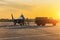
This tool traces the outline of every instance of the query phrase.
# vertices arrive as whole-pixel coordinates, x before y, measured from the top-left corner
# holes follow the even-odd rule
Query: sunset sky
[[[60,19],[60,0],[0,0],[0,18],[6,18],[11,19],[11,14],[15,15],[14,16],[14,18],[18,18],[21,14],[25,14],[23,15],[27,18],[43,17],[52,17],[56,19]]]

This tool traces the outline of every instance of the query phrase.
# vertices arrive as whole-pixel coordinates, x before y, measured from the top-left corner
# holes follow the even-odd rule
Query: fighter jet
[[[24,25],[25,21],[25,18],[23,14],[19,17],[21,18],[15,19],[14,20],[13,14],[11,14],[12,20],[12,21],[14,24],[15,26],[17,22],[18,24],[22,25],[20,26]]]

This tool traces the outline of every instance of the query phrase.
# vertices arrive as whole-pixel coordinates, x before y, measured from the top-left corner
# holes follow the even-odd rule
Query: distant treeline
[[[11,22],[13,20],[9,19],[0,19],[0,22]]]
[[[12,22],[12,20],[10,19],[0,19],[0,22]],[[33,19],[26,19],[25,21],[33,22],[35,20]]]

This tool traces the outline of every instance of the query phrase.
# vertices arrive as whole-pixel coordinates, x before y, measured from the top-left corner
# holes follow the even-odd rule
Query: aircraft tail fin
[[[12,20],[14,20],[13,14],[11,14]]]

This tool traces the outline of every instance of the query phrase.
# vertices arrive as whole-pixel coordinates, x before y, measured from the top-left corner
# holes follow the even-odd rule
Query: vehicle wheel
[[[40,24],[37,24],[37,26],[40,26]]]
[[[42,26],[45,26],[45,24],[42,24]]]
[[[54,23],[53,26],[56,26],[56,23]]]

